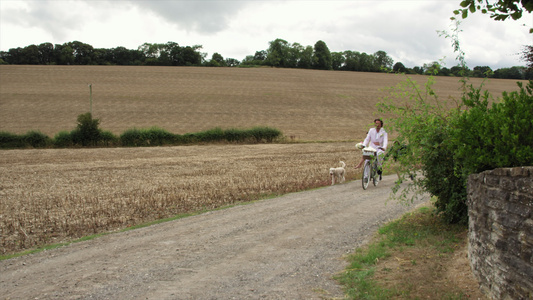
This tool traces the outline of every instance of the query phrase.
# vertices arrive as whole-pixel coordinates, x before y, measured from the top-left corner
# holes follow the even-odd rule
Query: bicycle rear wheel
[[[377,186],[379,182],[379,178],[377,160],[376,160],[373,165],[372,172],[372,178],[374,186]]]
[[[364,190],[366,190],[369,184],[371,176],[371,164],[369,160],[365,160],[362,177],[362,186]]]

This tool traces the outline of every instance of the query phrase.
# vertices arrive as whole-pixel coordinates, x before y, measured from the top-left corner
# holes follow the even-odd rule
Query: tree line
[[[43,43],[38,45],[33,44],[25,47],[12,48],[7,51],[0,51],[0,64],[31,65],[127,65],[233,67],[267,66],[274,67],[367,72],[388,72],[444,76],[460,76],[488,78],[517,79],[533,79],[533,69],[520,66],[516,66],[494,70],[487,66],[476,66],[472,70],[467,67],[457,66],[446,68],[436,61],[411,68],[407,68],[400,62],[394,63],[393,59],[384,51],[380,50],[372,54],[349,50],[341,52],[331,52],[324,41],[317,41],[314,46],[304,46],[299,43],[291,43],[279,38],[269,42],[269,49],[256,51],[254,55],[248,55],[242,61],[232,58],[224,58],[220,53],[214,53],[209,60],[206,53],[201,53],[202,45],[182,46],[175,42],[159,43],[145,43],[136,49],[128,49],[124,47],[108,48],[95,48],[88,44],[78,41],[69,42],[62,44]],[[522,56],[526,61],[532,50],[526,46]]]

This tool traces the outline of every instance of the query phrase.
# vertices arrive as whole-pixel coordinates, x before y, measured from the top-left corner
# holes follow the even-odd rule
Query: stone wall
[[[533,219],[533,167],[518,167],[516,168],[504,168],[487,171],[477,174],[470,175],[468,181],[469,237],[468,253],[473,273],[479,281],[481,290],[492,299],[533,299]]]

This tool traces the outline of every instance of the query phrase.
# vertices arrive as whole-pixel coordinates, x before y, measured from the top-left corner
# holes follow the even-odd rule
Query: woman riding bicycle
[[[382,166],[384,154],[387,148],[388,142],[388,135],[383,126],[383,121],[380,119],[374,119],[375,128],[371,128],[368,132],[366,137],[362,144],[366,147],[369,146],[377,150],[378,164],[379,169],[378,172],[381,181],[382,177]],[[355,168],[361,168],[364,161],[363,158]]]

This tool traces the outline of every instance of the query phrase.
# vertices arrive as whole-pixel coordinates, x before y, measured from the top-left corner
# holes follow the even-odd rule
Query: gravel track
[[[330,299],[344,297],[342,289],[332,277],[343,270],[347,264],[343,256],[368,242],[380,225],[397,217],[414,208],[388,199],[396,175],[388,176],[376,187],[370,185],[366,191],[362,190],[359,180],[315,190],[290,194],[280,197],[202,214],[135,230],[108,235],[57,249],[0,261],[0,298],[5,299]]]

